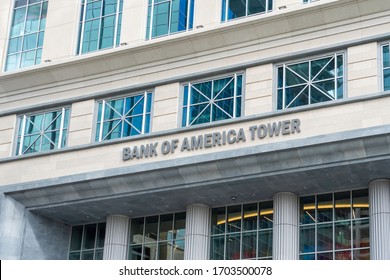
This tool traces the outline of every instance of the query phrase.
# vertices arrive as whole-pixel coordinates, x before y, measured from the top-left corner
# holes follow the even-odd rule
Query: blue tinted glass
[[[248,0],[248,15],[254,14],[261,13],[266,11],[266,2],[269,0]]]
[[[152,31],[152,36],[154,37],[168,34],[169,20],[169,16],[170,2],[166,2],[154,6],[153,22]]]
[[[385,91],[390,90],[390,69],[386,69],[385,71],[384,69],[384,89]]]
[[[187,0],[172,0],[171,15],[171,28],[170,32],[176,32],[186,30],[187,22],[187,16],[188,12],[187,11]]]
[[[17,54],[10,55],[7,57],[6,70],[7,71],[14,70],[19,68],[20,60],[20,55],[19,53]]]
[[[17,37],[13,39],[10,39],[9,43],[8,54],[14,53],[16,52],[20,52],[21,50],[22,38],[24,37]]]
[[[24,8],[17,9],[15,10],[12,24],[11,31],[11,37],[19,36],[24,34],[24,27],[26,11],[26,7],[22,7]]]
[[[221,20],[222,22],[226,20],[226,0],[222,0],[222,7]]]
[[[23,50],[28,50],[35,49],[37,46],[38,33],[34,33],[29,35],[28,35],[24,37],[23,48]]]
[[[28,9],[26,21],[25,26],[25,33],[29,33],[38,31],[40,19],[41,4],[37,4],[35,5],[29,6]]]
[[[186,106],[188,105],[188,96],[189,92],[188,91],[189,87],[190,86],[186,85],[184,87],[183,101],[183,105]]]
[[[151,112],[152,100],[152,93],[148,93],[147,96],[147,100],[146,113],[150,113]]]
[[[86,13],[86,17],[85,20],[88,20],[98,18],[101,16],[102,1],[97,1],[93,2],[87,3]]]
[[[34,50],[32,51],[30,51],[22,53],[21,62],[21,67],[26,67],[31,66],[35,64],[35,55],[36,51]]]
[[[106,0],[102,3],[104,3],[103,10],[103,16],[110,15],[110,14],[114,14],[116,13],[117,1],[118,0]]]
[[[113,42],[115,34],[114,35],[115,29],[115,16],[104,17],[101,23],[101,32],[100,37],[101,35],[99,49],[103,49],[105,48],[112,47],[114,42]]]
[[[246,5],[245,1],[239,0],[229,0],[228,13],[228,19],[232,19],[241,17],[246,16]]]
[[[390,49],[389,45],[385,45],[387,46],[383,46],[383,67],[390,67],[390,53],[389,49]]]

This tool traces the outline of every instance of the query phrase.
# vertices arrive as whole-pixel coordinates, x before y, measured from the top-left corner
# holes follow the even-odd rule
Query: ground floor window
[[[370,258],[369,229],[369,215],[368,189],[358,190],[300,197],[300,259],[307,260],[362,260]]]
[[[186,212],[178,213],[135,218],[131,220],[130,234],[128,259],[133,260],[184,260],[184,244],[185,230]]]
[[[211,238],[211,250],[210,259],[214,260],[249,259],[272,259],[272,242],[273,234],[272,230],[273,224],[273,203],[270,201],[268,202],[255,203],[216,208],[212,209]]]
[[[94,224],[90,224],[77,226],[73,226],[72,229],[71,239],[69,253],[69,260],[103,260],[103,252],[105,236],[106,223],[96,223]]]

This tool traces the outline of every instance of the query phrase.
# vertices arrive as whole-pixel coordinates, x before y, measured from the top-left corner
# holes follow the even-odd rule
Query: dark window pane
[[[165,242],[163,243],[159,243],[159,250],[158,248],[159,255],[158,259],[161,260],[171,260],[172,258],[172,244],[170,243]]]
[[[143,234],[144,222],[144,218],[136,218],[138,219],[133,219],[131,220],[130,239],[130,244],[139,244],[143,243]]]
[[[103,248],[104,246],[105,235],[106,227],[106,223],[99,223],[98,225],[97,240],[96,244],[96,248]]]
[[[310,196],[306,197],[301,197],[300,200],[300,223],[303,224],[307,224],[314,223],[316,222],[315,213],[315,196]]]
[[[370,260],[370,250],[368,249],[363,249],[359,250],[353,250],[353,260]]]
[[[83,249],[91,249],[95,248],[96,229],[96,224],[92,224],[88,225],[85,225],[84,232],[84,238],[83,245]]]
[[[383,45],[382,51],[383,49],[383,65],[384,69],[386,67],[390,67],[390,46],[388,45],[384,46]]]
[[[134,246],[130,246],[129,249],[129,255],[128,259],[131,260],[142,260],[142,245],[138,245]]]
[[[257,203],[253,203],[255,204],[247,204],[243,206],[244,215],[243,222],[243,230],[256,230],[257,228],[257,218],[258,214]]]
[[[351,251],[349,250],[347,251],[343,251],[335,252],[335,260],[351,260]]]
[[[241,205],[237,205],[239,206],[231,206],[227,208],[228,214],[228,219],[227,232],[236,232],[241,231],[241,220],[242,216],[241,209]]]
[[[336,193],[334,194],[335,202],[335,220],[342,220],[351,219],[351,206],[350,193],[349,191],[347,192]]]
[[[211,238],[211,257],[210,255],[211,260],[223,260],[224,258],[224,252],[225,236],[214,236],[212,237]]]
[[[173,243],[173,260],[184,260],[184,249],[185,243],[184,239],[180,240],[174,240]]]
[[[350,249],[351,247],[351,225],[350,221],[346,222],[343,222],[335,223],[335,237],[334,235],[335,241],[335,249],[337,250],[346,249]]]
[[[158,223],[158,216],[151,216],[153,217],[148,217],[146,218],[145,235],[145,243],[157,241]]]
[[[174,239],[184,239],[185,235],[185,228],[186,218],[186,214],[184,211],[183,213],[179,213],[175,214],[174,233],[175,231]],[[183,249],[184,251],[184,246]]]
[[[220,234],[225,233],[226,218],[225,211],[225,207],[220,207],[222,208],[216,208],[212,209],[212,219],[211,224],[212,228],[211,233],[214,234]]]
[[[70,253],[69,256],[69,260],[80,260],[81,253],[80,252],[76,252],[74,253]]]
[[[232,19],[242,17],[246,15],[246,6],[245,1],[239,0],[229,0],[228,13],[228,19]]]
[[[249,259],[256,258],[256,249],[257,237],[257,233],[255,232],[251,232],[249,233],[243,233],[242,238],[242,255],[241,259]]]
[[[228,234],[226,237],[226,258],[227,260],[231,260],[240,259],[240,244],[241,240],[240,238],[240,234]]]
[[[144,259],[147,260],[157,260],[157,243],[149,243],[144,245]]]
[[[325,194],[323,195],[318,195],[317,198],[317,219],[318,223],[332,221],[333,219],[333,203],[332,194]]]
[[[331,224],[323,224],[317,226],[317,251],[329,251],[333,250],[333,225]]]
[[[83,226],[74,226],[73,228],[72,226],[71,242],[70,247],[70,251],[80,250],[81,248],[82,237],[83,231]]]
[[[353,191],[352,194],[353,209],[352,218],[355,219],[361,218],[365,218],[369,217],[369,212],[368,193],[368,189],[363,189],[365,190],[361,190]]]
[[[273,202],[271,201],[267,202],[261,202],[259,205],[260,210],[259,215],[259,229],[266,229],[273,228]]]
[[[315,228],[314,226],[315,225],[311,226],[300,227],[300,253],[304,253],[315,252]]]
[[[160,218],[160,225],[159,240],[171,240],[174,238],[173,233],[173,214],[168,214],[166,215],[161,215]]]
[[[356,248],[361,248],[368,247],[370,246],[369,233],[369,221],[370,220],[367,219],[363,220],[357,220],[353,221],[353,247]]]
[[[329,253],[319,253],[317,256],[317,260],[333,260],[333,253],[331,252],[327,252]]]
[[[272,230],[267,230],[265,231],[259,231],[258,234],[258,256],[259,258],[268,257],[272,256],[272,248],[273,238],[273,234]]]

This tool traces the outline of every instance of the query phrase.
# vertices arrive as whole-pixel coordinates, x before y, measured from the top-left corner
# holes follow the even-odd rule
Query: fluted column
[[[273,260],[295,260],[299,259],[299,238],[298,234],[299,230],[298,217],[298,196],[292,193],[284,192],[274,194],[273,201],[274,216],[273,231]]]
[[[127,251],[127,245],[129,226],[129,217],[125,216],[117,215],[107,216],[105,238],[103,260],[123,260],[127,259],[126,253]]]
[[[390,180],[385,179],[373,180],[375,181],[370,182],[369,187],[369,194],[370,228],[370,255],[371,259],[376,260],[390,260]]]
[[[188,205],[186,211],[186,224],[185,245],[184,260],[206,260],[209,258],[210,222],[210,210],[208,206],[199,204]]]

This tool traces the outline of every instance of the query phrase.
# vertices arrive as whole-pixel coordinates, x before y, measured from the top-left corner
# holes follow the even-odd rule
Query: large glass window
[[[98,102],[98,112],[96,136],[95,141],[101,141],[148,133],[150,128],[150,117],[152,98],[152,93],[148,92],[144,92],[144,93],[122,98],[106,100],[102,100]]]
[[[38,114],[26,115],[21,116],[19,120],[19,129],[17,143],[16,154],[19,155],[62,148],[66,146],[67,140],[69,117],[69,108],[63,108],[58,110],[41,113]]]
[[[15,0],[13,19],[11,25],[10,37],[8,46],[7,59],[5,69],[5,71],[8,71],[35,65],[41,63],[42,51],[48,4],[48,0]]]
[[[277,89],[277,109],[284,109],[323,102],[335,100],[343,98],[344,86],[344,54],[334,54],[319,58],[291,63],[281,65],[277,67],[278,84]]]
[[[272,11],[273,7],[273,0],[222,0],[222,15],[221,19],[223,22],[234,19],[242,17],[264,13]]]
[[[172,34],[173,33],[191,30],[193,26],[194,0],[148,0],[148,12],[147,23],[146,38],[149,39],[156,37]]]
[[[242,89],[243,79],[242,73],[232,75],[217,79],[199,82],[189,83],[184,85],[184,96],[182,122],[182,126],[189,126],[199,124],[212,122],[220,120],[235,118],[241,116]]]
[[[90,224],[77,226],[73,226],[72,229],[71,239],[69,253],[69,260],[103,260],[103,254],[105,236],[106,223],[99,223],[97,224]]]
[[[120,36],[123,4],[123,0],[82,0],[80,24],[80,31],[78,53],[82,54],[102,49],[110,48],[119,45],[120,41]]]
[[[369,259],[370,255],[369,234],[369,218],[368,189],[348,191],[312,196],[300,197],[300,259],[307,260],[362,260]]]
[[[184,244],[185,230],[186,212],[182,213],[166,214],[164,215],[135,218],[131,220],[128,260],[184,260]]]
[[[272,259],[272,241],[273,235],[272,231],[273,225],[273,203],[272,202],[265,202],[231,206],[212,209],[211,236],[211,254],[210,259],[215,260],[250,259]]]
[[[382,45],[382,57],[383,75],[383,86],[385,91],[390,90],[390,43],[386,43],[388,44]]]

